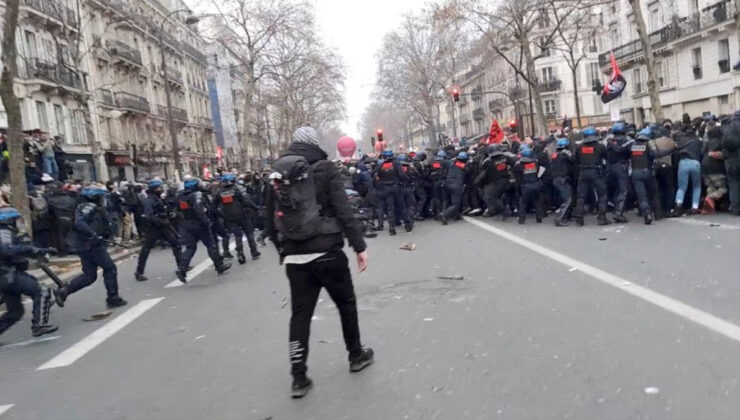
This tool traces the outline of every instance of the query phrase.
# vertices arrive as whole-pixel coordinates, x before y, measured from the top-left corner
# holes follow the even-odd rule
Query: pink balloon
[[[339,153],[342,157],[352,157],[356,151],[357,145],[355,140],[348,136],[346,136],[339,139],[337,143],[337,149]]]

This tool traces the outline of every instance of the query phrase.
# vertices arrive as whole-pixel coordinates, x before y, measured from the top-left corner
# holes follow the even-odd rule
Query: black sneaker
[[[237,257],[238,262],[241,266],[242,265],[246,263],[246,258],[244,254],[239,254]]]
[[[110,309],[127,305],[127,301],[126,301],[122,298],[120,296],[116,296],[114,297],[110,297],[106,299],[106,303],[108,308]]]
[[[390,236],[394,236],[398,233],[396,233],[396,229],[394,228],[390,228],[389,233]]]
[[[135,273],[135,279],[138,281],[146,281],[149,279],[143,274]]]
[[[362,353],[357,357],[353,359],[350,359],[350,372],[359,372],[364,369],[370,365],[374,362],[374,351],[370,348],[362,349]]]
[[[175,273],[177,277],[183,284],[187,283],[187,281],[186,272],[182,270],[177,270]]]
[[[630,221],[622,214],[616,214],[614,217],[615,224],[616,223],[627,223]]]
[[[221,274],[225,272],[231,268],[231,264],[229,263],[222,263],[220,266],[216,267],[216,270],[218,274]]]
[[[32,336],[34,337],[38,337],[46,334],[50,334],[55,332],[58,330],[58,326],[50,325],[33,325],[32,328]]]
[[[227,259],[233,259],[234,257],[231,253],[227,251],[228,252],[223,253],[222,258]]]
[[[307,377],[301,378],[294,378],[292,386],[291,395],[292,398],[297,399],[303,398],[313,386],[313,383],[311,379]]]
[[[64,307],[65,302],[68,295],[68,293],[66,287],[58,287],[53,292],[56,304],[60,307]]]
[[[649,212],[647,212],[644,216],[644,223],[647,225],[651,225],[654,219],[653,214]]]
[[[610,225],[611,223],[605,216],[603,217],[599,217],[597,220],[597,225],[601,226]]]
[[[259,260],[261,256],[261,253],[257,251],[258,252],[253,253],[251,256],[254,261]]]

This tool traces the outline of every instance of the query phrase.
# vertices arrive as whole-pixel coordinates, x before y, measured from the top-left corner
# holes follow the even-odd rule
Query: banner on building
[[[602,92],[601,99],[604,104],[606,104],[621,96],[626,86],[626,80],[622,75],[615,58],[613,51],[610,55],[611,59],[612,74],[608,82]]]

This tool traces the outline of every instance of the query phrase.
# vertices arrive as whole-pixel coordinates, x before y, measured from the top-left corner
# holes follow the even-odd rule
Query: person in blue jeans
[[[701,161],[703,144],[701,140],[697,135],[694,127],[685,114],[682,130],[676,134],[676,141],[677,145],[676,154],[678,161],[678,187],[676,195],[675,206],[673,210],[673,216],[681,216],[684,200],[690,181],[692,189],[691,193],[692,205],[689,215],[699,214],[699,207],[701,195]]]

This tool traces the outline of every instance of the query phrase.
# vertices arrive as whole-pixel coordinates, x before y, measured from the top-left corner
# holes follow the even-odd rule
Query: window
[[[666,76],[667,72],[667,61],[662,61],[657,63],[655,67],[656,73],[656,77],[658,82],[658,86],[661,88],[665,87],[667,84]]]
[[[660,8],[660,4],[658,1],[654,7],[650,9],[649,19],[650,31],[653,32],[661,29],[662,25],[662,14]]]
[[[611,41],[611,46],[613,49],[619,47],[620,45],[620,34],[619,30],[618,23],[614,22],[609,25],[609,37]]]
[[[544,101],[544,106],[546,115],[547,114],[554,114],[557,112],[555,104],[555,100],[551,99],[549,99]]]
[[[76,110],[73,112],[72,123],[72,137],[68,143],[75,144],[87,144],[87,132],[83,114],[82,110]]]
[[[28,54],[29,58],[37,58],[38,56],[35,34],[29,31],[25,31],[26,45],[26,51]]]
[[[44,60],[49,62],[56,63],[56,55],[54,45],[50,39],[42,38],[41,40],[42,48],[42,52],[41,54]]]
[[[66,129],[64,117],[63,109],[61,105],[56,104],[52,107],[54,108],[54,113],[56,128],[56,135],[58,135],[64,139],[66,138]]]
[[[718,55],[719,59],[718,64],[719,65],[720,73],[726,73],[730,71],[730,62],[729,43],[729,39],[723,39],[718,42]]]
[[[46,104],[42,102],[36,101],[36,107],[38,118],[38,126],[42,131],[49,132],[47,113],[46,112]]]
[[[542,76],[542,80],[546,82],[554,79],[553,75],[553,71],[552,67],[545,67],[541,69]]]
[[[696,80],[702,79],[703,75],[702,70],[702,55],[701,48],[696,48],[692,50],[692,66],[694,78]]]
[[[635,94],[641,94],[643,89],[641,77],[641,72],[639,68],[634,70],[633,71],[633,77],[635,89]]]
[[[590,82],[592,87],[600,83],[601,81],[601,74],[600,69],[598,63],[589,63],[587,70],[588,72],[588,79]]]

